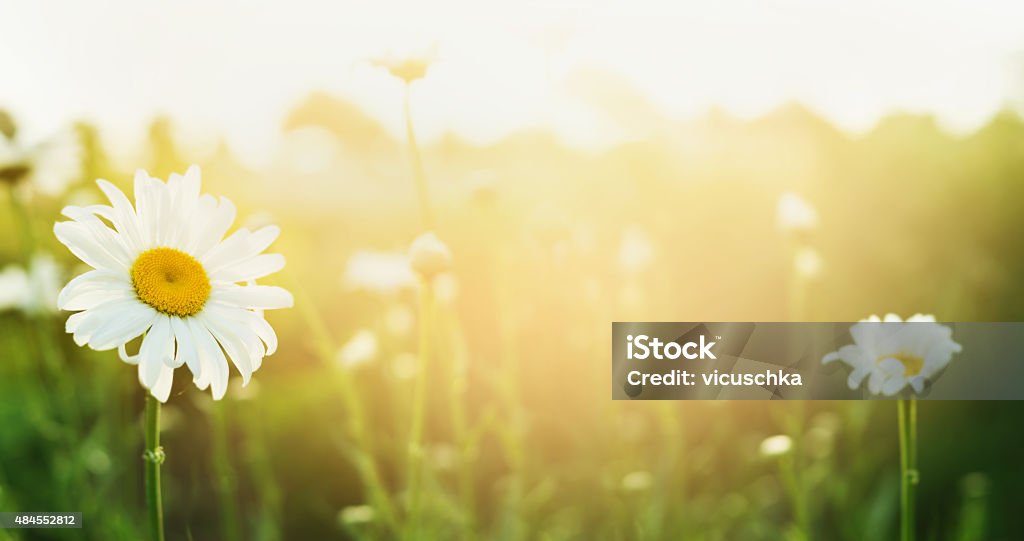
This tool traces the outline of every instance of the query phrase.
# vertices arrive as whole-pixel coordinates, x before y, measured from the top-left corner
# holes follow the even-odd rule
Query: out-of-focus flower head
[[[392,252],[357,251],[349,257],[342,280],[346,286],[352,289],[361,289],[372,292],[386,295],[396,293],[404,289],[413,287],[417,281],[411,268],[409,257],[402,253]]]
[[[399,55],[393,53],[371,59],[371,65],[387,70],[389,74],[409,85],[418,80],[425,78],[430,68],[437,58],[437,48],[436,44],[425,51],[418,53],[410,53]]]
[[[346,342],[338,352],[337,356],[337,360],[341,368],[348,369],[353,369],[367,364],[373,361],[377,357],[379,349],[377,335],[368,329],[360,329]]]
[[[357,505],[355,506],[349,506],[344,508],[339,512],[338,517],[339,522],[346,525],[354,525],[370,523],[375,519],[375,512],[372,506],[366,505]]]
[[[447,245],[438,238],[435,233],[427,231],[416,238],[410,247],[409,254],[410,268],[425,279],[431,280],[451,268],[452,255]]]
[[[821,257],[815,249],[808,247],[801,247],[795,252],[793,262],[795,272],[801,277],[808,279],[817,277],[821,272],[824,265]]]
[[[28,185],[32,189],[51,196],[60,194],[81,174],[82,164],[82,153],[81,142],[76,132],[70,129],[59,132],[44,140],[27,144],[20,135],[17,125],[8,113],[0,110],[0,183],[15,185]]]
[[[61,286],[60,269],[50,254],[39,253],[33,256],[27,271],[19,266],[11,264],[0,271],[0,311],[15,309],[30,315],[56,312],[57,299]]]
[[[893,397],[909,386],[916,394],[923,392],[926,382],[937,376],[962,349],[960,344],[952,340],[952,328],[939,324],[932,315],[917,314],[904,321],[897,315],[890,313],[883,318],[873,315],[852,326],[850,332],[855,342],[827,355],[822,359],[823,365],[840,360],[852,369],[848,379],[850,389],[857,389],[867,378],[869,392]]]
[[[764,439],[759,446],[759,451],[762,456],[769,457],[776,457],[784,455],[791,451],[793,443],[791,437],[784,435],[776,435]]]
[[[653,482],[653,476],[649,471],[636,471],[626,474],[622,479],[621,483],[623,490],[630,492],[637,492],[649,489]]]
[[[794,192],[785,192],[778,198],[776,218],[778,228],[785,233],[804,233],[812,230],[818,226],[818,214],[816,209],[800,195]]]
[[[631,226],[622,233],[619,251],[619,265],[622,270],[629,273],[638,273],[648,268],[653,261],[655,256],[654,246],[648,234],[638,226]]]

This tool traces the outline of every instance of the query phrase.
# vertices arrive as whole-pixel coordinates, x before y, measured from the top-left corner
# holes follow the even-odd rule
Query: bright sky
[[[185,0],[175,2],[0,0],[0,105],[13,111],[31,134],[39,135],[81,116],[98,122],[116,144],[139,138],[154,113],[170,113],[187,139],[201,144],[225,133],[236,150],[257,157],[275,142],[283,113],[311,90],[320,88],[356,101],[397,133],[401,129],[400,85],[366,63],[366,58],[438,45],[439,63],[414,90],[418,126],[426,140],[449,130],[483,143],[525,126],[552,125],[569,141],[587,145],[612,141],[618,136],[580,93],[588,94],[586,73],[620,77],[614,87],[637,90],[659,113],[684,118],[716,105],[743,116],[757,115],[797,98],[850,130],[866,130],[883,114],[894,109],[936,113],[945,126],[958,131],[972,130],[1008,101],[1024,77],[1024,1],[737,0],[510,1],[454,0],[277,2]]]

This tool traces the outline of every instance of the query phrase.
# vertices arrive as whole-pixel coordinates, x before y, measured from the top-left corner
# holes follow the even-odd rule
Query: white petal
[[[864,379],[870,371],[869,367],[865,365],[858,366],[849,374],[847,383],[850,390],[855,390],[860,387]]]
[[[139,364],[139,354],[131,355],[128,354],[126,348],[126,344],[121,344],[118,348],[118,354],[120,359],[124,362],[128,364],[135,365]]]
[[[148,389],[152,389],[156,384],[166,363],[166,357],[173,355],[174,344],[170,324],[169,317],[161,314],[143,340],[139,353],[140,357],[139,372],[140,382]]]
[[[242,326],[221,318],[211,317],[205,313],[198,316],[223,349],[242,376],[244,385],[248,383],[254,370],[254,364],[250,354],[250,348],[247,344],[255,335],[251,332],[251,338],[246,336]]]
[[[154,324],[159,315],[154,309],[142,303],[134,303],[128,307],[119,315],[104,322],[92,335],[89,340],[89,347],[101,351],[110,349],[126,343],[142,334]]]
[[[151,390],[151,394],[163,404],[167,401],[172,386],[174,369],[166,366],[161,366],[159,375],[154,385]]]
[[[193,380],[197,380],[202,371],[202,366],[200,362],[196,343],[188,324],[182,318],[176,317],[171,317],[172,330],[175,336],[177,346],[174,366],[181,366],[184,362],[193,374]]]
[[[59,222],[54,225],[54,232],[59,241],[67,247],[77,257],[94,268],[125,272],[129,267],[109,252],[104,246],[105,239],[99,239],[94,236],[94,232],[87,229],[77,222]]]
[[[219,204],[213,212],[208,223],[201,233],[197,240],[195,251],[195,255],[201,260],[203,260],[208,251],[218,244],[232,224],[234,220],[236,211],[233,203],[229,200],[223,197],[219,199]]]
[[[212,303],[207,306],[206,310],[211,316],[230,319],[248,327],[265,345],[265,355],[272,355],[277,350],[278,340],[276,334],[272,327],[261,314],[250,310],[218,304]]]
[[[110,201],[113,209],[114,215],[113,223],[125,242],[127,247],[136,255],[147,247],[143,240],[135,210],[123,192],[108,181],[100,179],[97,184]]]
[[[884,382],[881,389],[883,394],[888,396],[892,396],[900,392],[908,383],[906,378],[902,375],[894,375]]]
[[[203,264],[214,272],[226,266],[245,261],[256,256],[268,248],[280,234],[280,228],[270,224],[254,232],[250,232],[246,229],[240,229],[223,241],[218,244],[202,257]]]
[[[195,317],[190,317],[188,321],[200,355],[203,363],[203,379],[208,377],[214,400],[222,399],[226,391],[229,377],[227,361],[220,347],[208,329]]]
[[[285,257],[280,254],[262,254],[248,259],[242,262],[225,266],[213,272],[212,279],[230,282],[239,282],[257,279],[279,271],[285,266]]]
[[[68,318],[66,325],[66,331],[73,333],[75,342],[80,346],[85,345],[95,331],[105,323],[119,316],[140,302],[134,299],[118,300],[105,303],[96,307],[74,315]]]
[[[129,279],[124,273],[119,273],[103,270],[92,270],[74,278],[61,290],[58,296],[58,307],[63,310],[86,310],[97,306],[111,300],[130,298],[135,295]]]
[[[253,285],[249,286],[228,286],[214,287],[210,300],[242,308],[255,309],[275,309],[292,307],[294,302],[292,296],[287,290],[274,286]]]

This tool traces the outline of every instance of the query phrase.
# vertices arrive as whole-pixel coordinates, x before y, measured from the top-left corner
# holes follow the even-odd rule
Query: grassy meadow
[[[1007,110],[970,135],[949,135],[930,117],[894,113],[863,136],[846,134],[796,103],[749,121],[716,110],[691,120],[651,119],[635,140],[599,150],[578,150],[543,130],[519,132],[482,147],[450,135],[420,146],[435,230],[452,251],[452,271],[433,283],[429,331],[422,337],[421,287],[405,273],[400,256],[423,229],[408,145],[346,100],[319,92],[295,106],[281,127],[284,142],[266,167],[254,171],[235,158],[226,144],[195,154],[179,144],[173,119],[157,119],[138,150],[137,164],[161,179],[196,162],[203,168],[203,192],[227,196],[239,207],[238,225],[280,224],[283,232],[273,249],[287,257],[287,267],[269,281],[295,293],[295,308],[268,313],[281,345],[244,389],[235,371],[226,398],[216,403],[179,370],[162,418],[164,512],[168,540],[264,541],[341,539],[834,541],[898,539],[900,482],[896,411],[892,402],[617,402],[609,399],[611,321],[854,321],[874,313],[933,313],[941,321],[1016,321],[1024,318],[1024,120]],[[144,389],[116,353],[78,348],[64,331],[65,314],[48,305],[0,312],[0,511],[82,511],[84,528],[77,530],[0,530],[0,541],[82,539],[102,541],[146,539],[142,466]],[[1023,405],[1016,402],[920,402],[917,539],[975,541],[1024,539]],[[63,205],[104,202],[93,180],[104,177],[130,193],[133,170],[117,167],[97,125],[74,126],[83,144],[82,170],[60,195],[39,194],[29,183],[4,182],[0,222],[0,267],[21,266],[37,251],[53,255],[62,284],[84,269],[51,233]],[[819,225],[796,236],[776,228],[776,200],[795,191],[818,211]],[[812,272],[793,272],[797,248],[812,248],[820,259]],[[781,450],[764,443],[778,434],[789,438]],[[409,441],[421,413],[422,445]],[[637,118],[628,111],[609,111],[609,119]],[[417,357],[426,342],[433,354]]]

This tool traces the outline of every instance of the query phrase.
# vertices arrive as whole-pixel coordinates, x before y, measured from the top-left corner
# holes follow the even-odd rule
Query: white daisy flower
[[[376,334],[367,329],[361,329],[354,334],[350,340],[344,344],[337,354],[337,361],[340,367],[346,369],[353,369],[367,364],[371,362],[377,357],[379,349],[378,340]]]
[[[262,254],[281,232],[275,225],[252,231],[243,228],[224,238],[235,217],[235,207],[229,200],[200,194],[200,171],[193,165],[184,176],[173,174],[166,183],[140,171],[135,176],[135,207],[118,188],[103,179],[97,182],[112,204],[65,208],[62,213],[72,220],[54,224],[55,236],[93,270],[74,278],[59,294],[58,307],[77,312],[69,317],[65,327],[77,343],[98,350],[118,349],[122,361],[138,365],[140,383],[162,402],[168,398],[175,368],[186,365],[193,374],[193,381],[201,390],[211,386],[214,399],[223,398],[229,382],[228,358],[236,366],[245,385],[267,356],[276,350],[277,338],[261,310],[292,307],[293,296],[283,288],[256,284],[252,281],[282,269],[286,260],[279,254]],[[144,335],[137,355],[128,354],[125,344]]]
[[[762,456],[769,457],[776,457],[784,455],[788,453],[792,450],[793,444],[792,439],[786,435],[776,435],[765,438],[759,445],[759,451]]]
[[[896,314],[888,314],[882,318],[874,315],[853,325],[850,331],[854,344],[841,347],[838,351],[827,354],[822,360],[824,365],[838,360],[846,363],[852,370],[848,379],[850,389],[857,389],[867,378],[869,391],[874,394],[897,395],[909,385],[915,393],[921,393],[927,381],[937,376],[950,362],[954,354],[961,351],[961,345],[951,339],[952,331],[948,326],[938,324],[932,315],[917,314],[904,321]]]
[[[60,277],[60,269],[50,254],[39,253],[33,256],[27,270],[17,265],[9,265],[0,272],[0,310],[16,309],[28,314],[41,314],[54,311],[59,290],[61,286]]]
[[[18,136],[14,123],[9,120],[11,128],[0,130],[0,181],[16,185],[29,184],[34,189],[48,195],[58,195],[81,174],[81,143],[77,134],[70,129],[59,132],[47,139],[29,143]]]
[[[393,294],[405,289],[414,287],[416,283],[416,278],[410,267],[409,259],[405,254],[393,252],[357,251],[350,256],[347,262],[342,280],[347,287],[386,295]]]
[[[776,216],[778,228],[784,232],[800,232],[812,230],[818,226],[818,212],[811,204],[798,194],[794,192],[785,192],[778,198]]]

